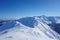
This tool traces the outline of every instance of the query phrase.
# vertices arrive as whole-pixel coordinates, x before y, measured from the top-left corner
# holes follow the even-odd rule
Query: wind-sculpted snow
[[[0,26],[0,30],[1,30],[3,31],[0,31],[0,40],[60,40],[60,34],[57,34],[59,33],[54,30],[55,29],[57,29],[53,27],[52,29],[52,26],[48,24],[52,24],[52,21],[47,18],[48,17],[42,16],[44,17],[40,16],[42,17],[38,16],[36,17],[30,17],[22,18],[18,20],[15,20],[11,21],[13,20],[6,22],[6,25],[5,23],[3,27],[3,24],[1,28]],[[4,29],[2,29],[2,28],[3,28]]]

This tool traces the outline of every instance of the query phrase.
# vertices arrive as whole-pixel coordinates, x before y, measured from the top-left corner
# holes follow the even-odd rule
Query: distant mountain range
[[[44,16],[39,16],[29,17],[25,17],[15,20],[1,20],[0,23],[0,40],[60,40],[60,17],[56,16],[56,17],[51,16],[49,17],[42,15]]]

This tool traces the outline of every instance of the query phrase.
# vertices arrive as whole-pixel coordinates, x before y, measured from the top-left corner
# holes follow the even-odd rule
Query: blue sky
[[[7,18],[17,18],[27,16],[38,16],[42,15],[51,16],[60,16],[60,0],[0,0],[0,17],[2,18],[6,17]]]

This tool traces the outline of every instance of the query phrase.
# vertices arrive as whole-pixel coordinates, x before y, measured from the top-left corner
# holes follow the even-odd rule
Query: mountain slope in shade
[[[9,26],[9,28],[4,28],[5,30],[2,29],[2,31],[0,32],[0,40],[60,40],[60,34],[59,34],[53,29],[54,27],[53,28],[47,24],[52,24],[52,21],[47,18],[47,17],[43,16],[40,17],[40,16],[37,16],[37,17],[27,17],[27,18],[22,18],[23,19],[15,20],[11,22],[9,21],[9,25],[8,26]],[[12,27],[11,25],[13,25]],[[3,28],[4,26],[2,26]],[[11,26],[11,29],[10,26]],[[12,23],[13,23],[13,24]]]

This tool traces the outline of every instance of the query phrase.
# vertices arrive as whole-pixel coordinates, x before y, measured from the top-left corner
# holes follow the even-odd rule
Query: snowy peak
[[[34,17],[25,17],[27,18],[22,18],[18,20],[18,21],[22,23],[23,25],[28,26],[32,28],[34,28],[34,25],[36,21]]]
[[[59,25],[58,27],[56,27],[58,19],[59,20],[60,20],[59,16],[57,19],[57,17],[53,17],[39,16],[35,16],[33,17],[27,17],[21,18],[17,20],[13,20],[2,22],[0,22],[1,23],[4,25],[0,26],[0,40],[60,40],[60,34],[58,34],[60,31],[58,30],[59,28],[60,29]],[[57,29],[56,29],[56,28],[57,28]]]
[[[27,26],[34,28],[34,25],[37,24],[37,20],[40,19],[38,20],[48,24],[51,23],[47,18],[46,16],[35,16],[33,17],[25,17],[18,20],[20,22],[24,25]]]
[[[54,27],[56,23],[56,25],[59,24],[60,24],[60,17],[47,17],[43,15],[44,16],[38,16],[30,17],[26,17],[18,19],[17,21],[24,25],[25,26],[32,28],[34,28],[37,24],[38,26],[38,21],[42,23],[46,24],[50,26],[52,26],[53,24]],[[1,30],[5,29],[12,28],[13,25],[17,24],[16,21],[17,20],[9,20],[7,21],[0,21],[0,25],[4,25],[0,27],[1,28],[3,29],[0,29]],[[8,25],[9,25],[9,26],[8,27]],[[4,28],[4,26],[5,26],[5,27]],[[59,30],[59,32],[60,32],[60,31]],[[51,24],[52,24],[52,25],[51,25]]]

